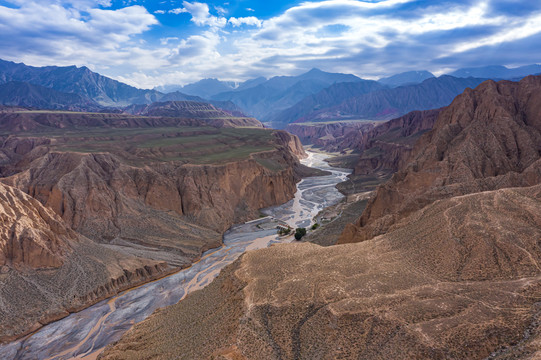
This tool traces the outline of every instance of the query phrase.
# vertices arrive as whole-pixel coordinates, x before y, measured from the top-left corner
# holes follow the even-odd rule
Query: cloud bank
[[[237,15],[225,5],[209,5],[203,2],[185,1],[169,8],[148,9],[140,4],[110,9],[111,1],[28,1],[15,0],[7,2],[12,6],[0,6],[0,48],[2,57],[35,65],[86,65],[105,74],[141,87],[150,87],[167,84],[183,84],[207,77],[214,77],[230,80],[243,80],[251,77],[296,74],[314,67],[330,71],[352,73],[365,78],[375,78],[403,71],[424,69],[438,73],[462,67],[494,64],[517,65],[541,62],[541,3],[524,0],[444,0],[436,2],[429,0],[393,0],[379,1],[335,0],[309,1],[290,7],[279,15],[267,17],[252,8],[243,8],[246,14]],[[170,31],[165,35],[156,35],[166,28]],[[175,23],[184,25],[171,29]]]

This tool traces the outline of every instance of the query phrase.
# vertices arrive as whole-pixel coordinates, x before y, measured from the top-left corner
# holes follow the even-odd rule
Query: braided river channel
[[[335,185],[345,180],[350,171],[331,167],[324,161],[326,155],[308,152],[309,156],[301,161],[304,165],[328,171],[332,174],[302,179],[297,185],[297,191],[294,198],[285,204],[261,210],[269,217],[258,220],[232,226],[224,235],[223,246],[205,252],[200,260],[190,267],[163,278],[123,292],[117,295],[43,327],[29,336],[5,345],[0,345],[0,359],[96,359],[106,346],[118,340],[135,324],[142,321],[149,316],[157,309],[174,304],[182,300],[186,295],[207,285],[219,274],[220,270],[235,260],[246,251],[264,248],[274,244],[294,241],[293,236],[278,237],[276,227],[280,223],[286,223],[293,228],[311,226],[314,216],[324,208],[338,203],[344,196],[336,190]]]

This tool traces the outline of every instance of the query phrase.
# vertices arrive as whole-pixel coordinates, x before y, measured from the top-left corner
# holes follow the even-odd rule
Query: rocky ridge
[[[497,82],[487,81],[474,90],[469,89],[455,99],[451,105],[441,111],[432,130],[422,136],[415,145],[408,165],[393,176],[390,182],[380,187],[355,226],[349,226],[344,232],[341,242],[360,241],[384,233],[394,223],[405,216],[439,199],[514,186],[533,186],[541,180],[541,77],[530,76],[517,83],[506,81]]]
[[[386,359],[484,359],[497,349],[509,349],[522,341],[532,340],[525,333],[539,334],[535,319],[540,315],[537,303],[541,295],[539,260],[541,253],[535,241],[541,234],[541,186],[519,189],[506,189],[443,200],[415,213],[386,234],[361,243],[324,247],[308,243],[280,245],[248,253],[221,273],[217,279],[205,289],[191,294],[182,302],[160,311],[136,326],[102,355],[101,359],[166,359],[171,358],[264,359],[363,358]]]

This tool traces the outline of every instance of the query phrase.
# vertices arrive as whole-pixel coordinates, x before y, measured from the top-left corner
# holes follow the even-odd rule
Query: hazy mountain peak
[[[492,65],[480,67],[462,68],[451,73],[452,76],[465,78],[466,77],[479,77],[497,79],[514,79],[541,73],[541,65],[535,64],[527,65],[514,68],[510,68],[500,65]]]
[[[432,73],[424,70],[419,71],[409,71],[401,73],[388,77],[379,79],[378,82],[391,87],[397,87],[403,85],[409,85],[416,84],[420,83],[429,78],[435,77]]]

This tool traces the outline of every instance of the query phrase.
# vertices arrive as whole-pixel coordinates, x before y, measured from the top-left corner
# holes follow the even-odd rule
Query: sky
[[[261,76],[296,75],[315,67],[330,72],[351,73],[363,78],[373,79],[411,70],[427,70],[439,75],[458,68],[491,65],[506,65],[512,67],[541,62],[541,0],[327,0],[313,1],[269,0],[226,0],[204,1],[164,0],[0,0],[0,58],[29,65],[86,66],[99,73],[141,88],[150,88],[163,85],[182,85],[206,78],[240,81]]]

